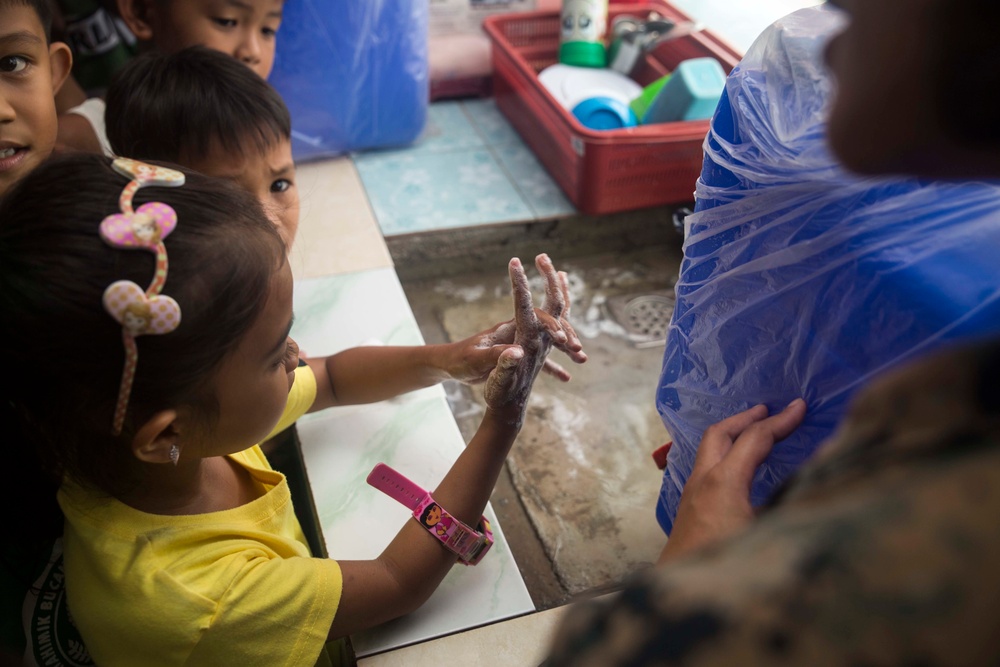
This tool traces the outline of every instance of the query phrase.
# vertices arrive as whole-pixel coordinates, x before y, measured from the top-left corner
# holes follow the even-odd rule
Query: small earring
[[[177,444],[173,444],[170,449],[169,454],[169,458],[175,467],[178,463],[180,454],[180,449]]]

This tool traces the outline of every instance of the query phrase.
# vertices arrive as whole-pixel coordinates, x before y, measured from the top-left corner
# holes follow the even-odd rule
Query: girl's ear
[[[72,66],[72,53],[67,44],[60,42],[52,42],[49,47],[49,53],[53,94],[58,93],[69,74]]]
[[[180,443],[179,415],[176,410],[171,409],[157,412],[139,428],[134,437],[131,446],[134,455],[141,461],[148,463],[171,463],[171,448]]]
[[[117,0],[117,5],[120,16],[130,30],[139,41],[149,41],[153,39],[152,15],[155,10],[153,3],[157,0]]]

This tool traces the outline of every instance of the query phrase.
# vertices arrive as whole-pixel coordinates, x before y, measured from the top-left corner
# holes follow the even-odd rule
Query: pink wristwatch
[[[432,498],[431,494],[384,463],[378,463],[366,479],[368,483],[413,511],[413,517],[448,549],[456,554],[463,565],[477,565],[493,544],[493,535],[486,516],[481,517],[477,531],[449,514]]]

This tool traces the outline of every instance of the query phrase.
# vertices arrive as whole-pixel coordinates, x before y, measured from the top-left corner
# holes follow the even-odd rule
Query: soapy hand
[[[488,409],[520,427],[523,420],[529,394],[535,378],[543,366],[557,336],[552,336],[552,322],[563,322],[568,310],[568,291],[565,276],[556,271],[547,255],[541,254],[535,259],[536,267],[546,280],[546,298],[540,310],[534,308],[527,278],[519,259],[513,258],[509,264],[514,303],[514,312],[512,344],[501,352],[496,365],[487,378],[484,395]],[[584,361],[586,357],[573,329],[565,321],[565,327],[569,328],[565,341],[560,341],[575,360]],[[504,330],[503,336],[510,336],[511,332]],[[567,332],[560,324],[560,331]],[[499,325],[498,331],[506,325]]]
[[[511,319],[451,345],[452,349],[451,355],[455,360],[447,369],[450,378],[470,384],[484,383],[496,367],[502,352],[515,344],[516,320]],[[546,305],[544,309],[534,308],[534,316],[551,338],[554,347],[564,352],[575,363],[584,363],[587,359],[578,336],[569,321],[570,301],[566,272],[556,272],[547,256],[541,254],[537,261],[543,261],[545,268],[539,263],[539,269],[546,278]],[[562,366],[547,358],[541,370],[562,381],[569,381],[572,377]]]

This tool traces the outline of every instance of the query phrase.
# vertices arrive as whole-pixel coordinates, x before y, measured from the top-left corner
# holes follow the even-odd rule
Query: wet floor
[[[654,397],[663,354],[662,336],[672,305],[672,290],[681,256],[680,239],[662,212],[647,212],[647,241],[641,244],[626,243],[611,252],[598,252],[616,244],[604,241],[580,243],[582,237],[595,241],[595,235],[574,226],[573,233],[552,233],[529,244],[519,243],[500,232],[477,247],[484,259],[435,276],[413,264],[401,265],[405,252],[393,252],[406,294],[427,343],[459,340],[512,316],[506,261],[514,253],[527,264],[538,250],[546,250],[560,269],[568,272],[573,303],[571,318],[590,358],[586,364],[570,368],[574,378],[566,385],[542,374],[536,382],[529,404],[528,417],[492,501],[537,609],[561,605],[578,594],[615,588],[628,573],[653,562],[666,541],[653,516],[661,475],[650,454],[669,438],[655,410]],[[483,413],[481,389],[448,382],[446,389],[453,411],[466,440],[475,432]],[[597,237],[618,219],[611,217],[594,223]],[[529,272],[537,299],[541,297],[541,282],[532,266]],[[569,368],[570,362],[556,351],[552,357]]]

